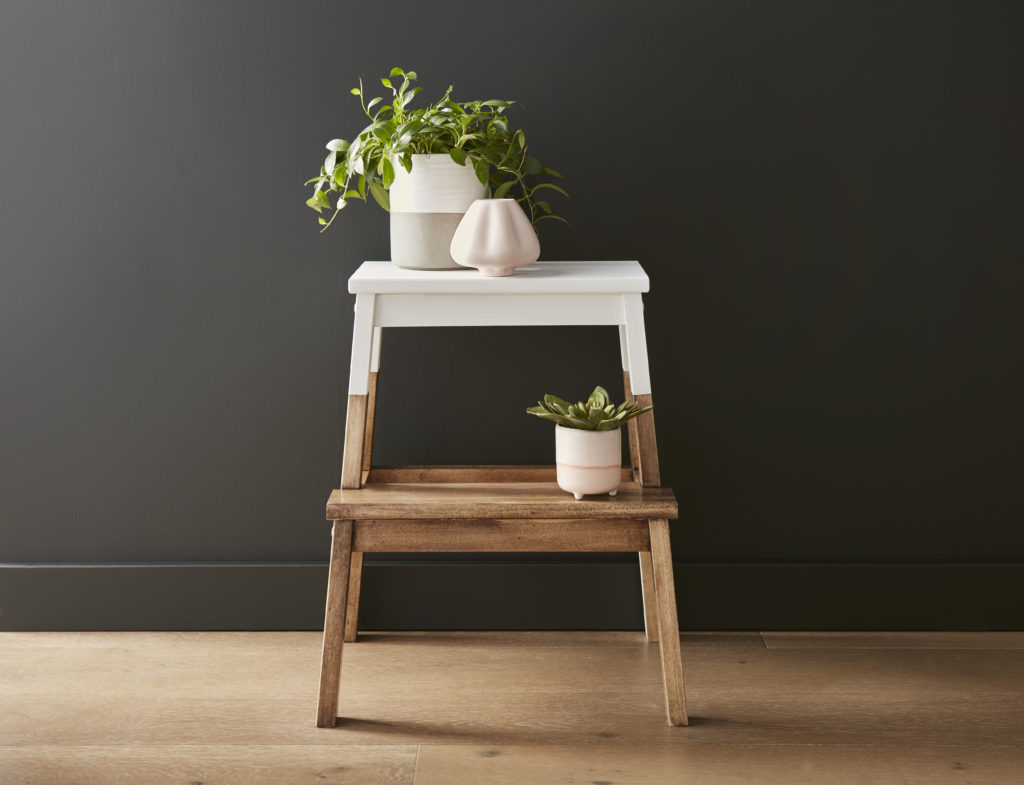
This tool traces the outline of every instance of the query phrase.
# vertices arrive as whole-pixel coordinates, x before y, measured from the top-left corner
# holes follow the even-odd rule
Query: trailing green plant
[[[546,394],[537,406],[526,408],[527,412],[543,419],[554,421],[561,426],[578,429],[603,431],[618,428],[633,418],[652,409],[652,406],[642,406],[634,400],[628,400],[618,405],[613,404],[606,390],[598,385],[585,402],[571,403],[554,395]]]
[[[351,93],[359,98],[363,111],[371,121],[351,142],[336,138],[327,143],[328,154],[317,175],[305,184],[314,184],[313,196],[305,203],[320,214],[319,222],[326,230],[351,198],[366,201],[368,193],[384,210],[389,210],[388,192],[395,178],[395,165],[400,165],[408,172],[412,171],[412,154],[447,154],[459,165],[472,167],[491,198],[514,198],[523,206],[533,225],[546,218],[567,222],[553,212],[550,203],[537,197],[539,191],[550,190],[567,197],[566,190],[549,180],[563,177],[528,154],[525,132],[511,127],[504,113],[515,101],[497,100],[458,102],[452,99],[450,85],[438,101],[424,108],[412,109],[408,107],[422,88],[411,86],[418,74],[395,67],[380,83],[392,92],[390,104],[382,97],[368,98],[361,79]],[[323,210],[333,210],[330,220],[323,216]]]

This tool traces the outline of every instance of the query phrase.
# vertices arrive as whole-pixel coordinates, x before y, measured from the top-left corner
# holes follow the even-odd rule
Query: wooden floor
[[[584,785],[679,783],[786,783],[929,783],[1024,783],[1024,633],[718,633],[682,635],[690,728],[672,728],[665,721],[657,645],[646,644],[641,633],[372,633],[345,647],[339,728],[314,728],[320,648],[319,633],[277,633],[0,633],[0,783],[7,785],[178,784],[183,785],[385,783],[578,783]]]

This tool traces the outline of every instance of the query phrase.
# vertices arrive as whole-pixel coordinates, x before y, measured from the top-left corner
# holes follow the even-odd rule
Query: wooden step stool
[[[660,642],[668,723],[687,725],[668,521],[677,517],[677,505],[671,489],[661,488],[653,411],[628,422],[631,466],[623,468],[623,482],[616,496],[589,496],[579,501],[557,487],[554,467],[370,467],[381,333],[383,327],[436,326],[619,325],[626,396],[650,405],[651,397],[641,294],[649,290],[648,278],[637,262],[540,262],[508,278],[486,278],[474,271],[428,272],[405,270],[386,262],[365,262],[349,280],[349,291],[357,295],[341,488],[330,493],[326,516],[333,524],[317,723],[322,728],[336,723],[343,643],[356,640],[363,554],[369,552],[639,552],[647,640]]]

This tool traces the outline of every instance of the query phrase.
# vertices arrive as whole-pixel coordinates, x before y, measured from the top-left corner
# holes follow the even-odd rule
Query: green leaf
[[[401,107],[404,109],[411,101],[422,88],[417,87],[405,94],[402,99],[401,103]]]
[[[359,175],[357,183],[357,188],[359,192],[360,198],[365,199],[366,193],[366,177],[363,175]]]
[[[487,161],[483,159],[475,159],[473,162],[473,167],[478,178],[483,185],[487,185],[488,181],[489,165]]]
[[[518,145],[520,149],[526,149],[526,140],[524,132],[520,129],[516,134],[516,138]]]
[[[321,207],[325,208],[330,209],[332,206],[325,193],[319,190],[314,197],[317,202]]]
[[[565,419],[571,424],[572,427],[585,430],[596,430],[595,423],[593,423],[587,418],[569,417]]]
[[[412,154],[409,152],[405,152],[401,157],[401,163],[406,172],[411,174],[412,170]]]
[[[567,225],[572,225],[566,219],[560,216],[552,214],[547,214],[538,217],[535,219],[535,223],[545,219],[554,219],[563,223]]]
[[[357,95],[357,96],[361,95],[361,91],[360,88],[352,88],[349,92],[353,95]]]
[[[319,225],[324,226],[328,225],[326,219],[321,216],[322,217],[318,217],[318,221]]]
[[[372,109],[375,105],[384,99],[381,97],[375,97],[369,101],[366,107],[367,112]]]
[[[599,423],[605,419],[604,412],[600,409],[591,409],[588,413],[588,419],[595,424]]]
[[[368,183],[371,194],[377,203],[386,211],[390,211],[389,204],[389,196],[386,190],[378,180],[373,179],[368,181]]]
[[[480,146],[475,152],[484,158],[490,163],[495,164],[499,164],[502,160],[500,155],[490,146]]]
[[[549,214],[553,213],[549,203],[545,201],[535,201],[533,205],[541,210],[545,213]]]
[[[465,150],[456,147],[452,149],[449,154],[453,161],[461,166],[465,166],[467,154]]]
[[[402,68],[396,66],[391,69],[389,76],[394,77],[399,75],[403,75],[405,73]]]
[[[612,430],[619,427],[620,423],[613,419],[605,419],[599,422],[595,430],[601,431]]]
[[[510,189],[516,184],[516,180],[511,180],[501,183],[494,191],[492,198],[498,199],[505,198]]]
[[[381,163],[382,167],[381,171],[384,188],[390,188],[390,187],[394,180],[395,176],[393,165],[389,159],[386,157],[381,159]]]
[[[382,85],[389,88],[394,89],[392,84],[390,80],[386,78],[382,78],[381,83],[382,81]]]
[[[329,151],[340,152],[346,151],[349,147],[350,143],[343,139],[333,139],[327,143],[326,147]]]
[[[343,181],[346,175],[346,164],[342,163],[337,166],[333,171],[332,176],[335,181]]]
[[[550,406],[554,405],[567,411],[571,404],[567,401],[557,396],[550,394],[544,394],[544,403]]]
[[[564,189],[557,185],[550,183],[540,183],[533,187],[530,192],[531,196],[537,191],[545,188],[554,190],[567,198],[570,198],[568,193]]]
[[[552,413],[542,409],[541,407],[529,407],[526,411],[531,414],[543,419],[563,423],[566,419],[561,415]]]
[[[320,213],[322,209],[322,206],[315,197],[310,197],[312,198],[306,200],[306,205]]]
[[[410,71],[405,73],[405,76],[410,80],[416,80],[418,77],[415,71]]]
[[[604,407],[608,404],[609,397],[607,392],[603,387],[597,386],[588,398],[588,405],[592,408],[596,408],[603,411]]]
[[[539,174],[542,172],[543,168],[539,161],[531,156],[526,155],[524,159],[523,170],[526,174]]]

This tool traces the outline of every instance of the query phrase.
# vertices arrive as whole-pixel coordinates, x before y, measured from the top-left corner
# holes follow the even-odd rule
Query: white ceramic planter
[[[471,165],[459,166],[446,154],[414,154],[412,158],[412,171],[408,173],[398,160],[394,161],[395,179],[389,190],[391,254],[392,262],[399,266],[414,269],[461,269],[451,258],[450,249],[452,238],[464,214],[473,202],[486,196],[486,186],[480,183]]]
[[[557,477],[557,482],[560,488],[573,494],[578,501],[583,495],[604,494],[615,495],[620,482],[622,460],[621,453],[621,428],[604,431],[593,431],[569,428],[555,425]]]
[[[460,265],[479,269],[482,274],[488,276],[511,276],[517,267],[531,264],[539,258],[540,248],[537,236],[528,218],[516,200],[510,199],[480,199],[471,204],[454,234],[451,244],[451,257]]]

